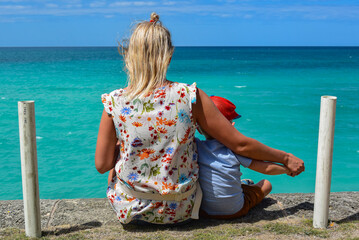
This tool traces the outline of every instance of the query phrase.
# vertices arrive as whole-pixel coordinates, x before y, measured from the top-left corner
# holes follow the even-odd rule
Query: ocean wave
[[[36,139],[42,139],[44,138],[40,136],[36,136]]]
[[[246,88],[248,86],[234,86],[237,88]]]

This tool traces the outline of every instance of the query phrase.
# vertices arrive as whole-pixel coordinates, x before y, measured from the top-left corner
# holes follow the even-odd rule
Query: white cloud
[[[169,6],[178,4],[178,2],[174,1],[165,1],[164,0],[163,5],[165,5]]]
[[[45,7],[52,8],[56,8],[59,6],[56,4],[52,3],[49,3],[45,4]]]
[[[68,4],[64,6],[67,8],[82,8],[82,4],[78,4],[74,3],[76,4]]]
[[[125,2],[115,2],[109,5],[111,7],[115,7],[130,6],[131,4],[131,2],[127,2],[129,1]]]
[[[134,6],[152,6],[156,5],[156,2],[148,1],[135,1],[133,2]]]
[[[0,11],[1,9],[12,10],[18,10],[27,8],[27,6],[21,5],[0,5]]]
[[[25,0],[0,0],[0,3],[15,3],[22,2]]]
[[[106,3],[102,1],[96,1],[91,3],[90,2],[89,6],[95,8],[104,6]]]
[[[115,7],[132,6],[152,6],[156,5],[156,2],[150,1],[123,1],[119,2],[115,2],[109,5],[111,7]]]
[[[69,4],[81,4],[82,0],[62,0],[65,2]]]
[[[212,15],[224,18],[232,17],[234,15],[230,14],[218,14],[216,13]]]
[[[168,0],[146,1],[116,1],[108,4],[103,0],[94,0],[87,2],[79,0],[64,0],[60,1],[48,0],[43,4],[28,4],[29,0],[26,4],[17,4],[20,0],[0,0],[6,4],[0,6],[0,15],[26,16],[29,15],[46,15],[65,16],[98,14],[102,16],[109,16],[119,14],[141,14],[156,10],[157,12],[175,15],[178,14],[184,14],[201,16],[210,15],[219,17],[248,19],[249,18],[276,19],[306,19],[315,21],[319,21],[327,19],[359,19],[359,6],[355,5],[352,6],[343,4],[338,5],[307,5],[291,4],[290,1],[280,5],[272,5],[268,3],[265,5],[257,5],[241,1],[236,1],[235,3],[217,4],[210,3],[206,4],[200,4],[196,1],[174,1]],[[37,3],[45,1],[36,0]]]

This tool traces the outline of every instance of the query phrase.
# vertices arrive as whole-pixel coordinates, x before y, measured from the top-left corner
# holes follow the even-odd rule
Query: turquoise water
[[[305,172],[294,178],[286,176],[266,176],[244,169],[244,177],[259,180],[265,177],[273,182],[273,192],[313,192],[315,184],[316,158],[319,121],[320,95],[334,95],[338,97],[337,106],[332,179],[332,191],[359,191],[358,171],[359,167],[359,48],[294,48],[250,47],[246,48],[226,47],[177,47],[168,74],[168,80],[190,83],[194,82],[209,95],[217,95],[225,97],[235,103],[242,118],[236,121],[236,128],[247,136],[252,137],[272,147],[291,152],[304,160],[306,165]],[[123,64],[116,48],[0,48],[0,151],[1,155],[0,182],[0,199],[21,199],[22,195],[18,129],[17,100],[35,100],[37,135],[38,165],[40,189],[40,197],[44,199],[105,197],[107,176],[98,174],[94,166],[94,153],[99,122],[102,110],[100,94],[125,86],[126,76],[123,70]]]

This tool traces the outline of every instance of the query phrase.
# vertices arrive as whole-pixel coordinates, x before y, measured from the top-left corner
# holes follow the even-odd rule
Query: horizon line
[[[205,45],[201,46],[197,45],[189,46],[184,45],[180,45],[178,46],[174,46],[175,48],[178,47],[190,47],[188,48],[195,47],[211,47],[215,48],[217,47],[226,48],[226,47],[230,48],[234,48],[234,47],[238,48],[243,47],[243,48],[250,47],[299,47],[304,47],[302,48],[309,47],[359,47],[359,45],[236,45],[238,46],[233,45],[229,46],[211,45]],[[115,46],[101,45],[103,46],[97,45],[89,45],[87,46],[0,46],[0,48],[88,48],[92,47],[101,48],[108,48],[117,47],[119,46]]]

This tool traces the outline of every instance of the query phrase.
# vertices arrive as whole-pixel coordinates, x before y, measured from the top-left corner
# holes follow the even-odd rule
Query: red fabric
[[[236,107],[233,103],[226,99],[218,96],[212,96],[210,97],[216,106],[220,111],[229,121],[239,117],[241,116],[235,112]]]

